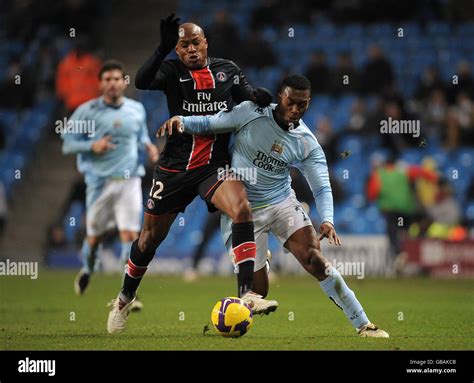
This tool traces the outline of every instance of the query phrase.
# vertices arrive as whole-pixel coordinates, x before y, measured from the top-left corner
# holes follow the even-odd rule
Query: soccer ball
[[[228,297],[222,299],[217,302],[212,311],[211,318],[213,326],[219,334],[225,337],[240,337],[247,333],[250,329],[253,323],[252,312],[248,305],[239,298],[235,297]]]

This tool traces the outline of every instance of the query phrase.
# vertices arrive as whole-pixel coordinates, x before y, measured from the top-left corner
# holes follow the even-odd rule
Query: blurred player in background
[[[83,266],[75,281],[75,290],[78,295],[83,294],[88,285],[96,263],[98,248],[104,234],[112,228],[117,227],[122,245],[121,261],[126,263],[132,242],[137,238],[141,226],[142,204],[141,178],[144,174],[144,167],[139,161],[139,149],[143,148],[147,151],[150,161],[155,162],[159,159],[156,146],[151,143],[147,129],[145,109],[142,104],[134,100],[124,97],[126,85],[123,65],[114,61],[108,61],[101,67],[99,74],[100,85],[103,95],[79,106],[70,117],[67,131],[62,133],[64,154],[78,154],[78,170],[84,174],[86,186],[86,228],[87,236],[81,249]],[[141,304],[137,303],[135,308],[141,308]],[[92,125],[93,129],[86,129]]]
[[[174,128],[193,134],[216,134],[236,132],[232,164],[235,174],[243,177],[253,212],[257,250],[255,270],[254,290],[265,297],[268,292],[268,277],[265,265],[270,230],[284,247],[294,255],[305,269],[318,280],[323,291],[344,313],[361,337],[389,338],[388,334],[371,323],[354,293],[346,284],[338,270],[330,264],[321,253],[320,242],[325,236],[331,244],[342,245],[334,227],[332,191],[324,152],[315,137],[301,119],[309,106],[312,85],[306,77],[299,75],[290,75],[283,80],[279,89],[278,104],[262,108],[251,102],[245,102],[235,107],[229,112],[224,111],[212,116],[176,116],[167,121],[159,130],[159,134],[172,134]],[[291,165],[299,165],[311,188],[322,223],[319,228],[319,238],[303,206],[296,198],[289,177]],[[232,235],[231,229],[232,221],[228,215],[222,214],[222,235],[229,253],[235,258],[230,244]],[[249,168],[257,168],[257,174],[252,180],[245,176]]]
[[[403,251],[402,246],[402,241],[406,238],[408,229],[413,220],[417,208],[417,204],[416,194],[413,189],[412,184],[417,180],[425,180],[435,185],[438,180],[438,176],[436,172],[422,167],[413,165],[401,167],[397,162],[395,157],[390,156],[382,166],[378,166],[372,173],[369,178],[367,186],[367,197],[369,201],[376,201],[378,206],[386,221],[387,234],[390,244],[390,258],[394,271],[401,268],[406,263],[406,255]]]
[[[228,148],[230,135],[219,135],[197,136],[186,134],[169,138],[155,170],[153,183],[146,205],[144,223],[139,239],[133,242],[123,286],[109,315],[107,328],[109,333],[121,332],[124,328],[130,308],[141,280],[158,247],[166,237],[176,217],[199,195],[207,204],[210,212],[219,210],[233,218],[232,234],[233,248],[238,260],[238,294],[250,306],[254,313],[267,313],[276,310],[277,302],[265,300],[253,291],[253,274],[256,251],[252,215],[243,183],[226,181],[226,176],[217,171],[230,163]],[[239,67],[230,60],[208,57],[206,37],[201,27],[192,23],[179,24],[179,19],[171,15],[160,23],[161,40],[159,46],[137,72],[135,83],[138,89],[161,90],[166,94],[170,115],[214,114],[224,110],[230,110],[236,104],[246,100],[253,100],[262,107],[270,104],[272,96],[267,90],[251,88]],[[166,57],[174,48],[179,59],[164,61]]]

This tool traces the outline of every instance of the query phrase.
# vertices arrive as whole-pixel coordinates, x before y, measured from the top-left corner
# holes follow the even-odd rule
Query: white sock
[[[319,283],[322,289],[325,293],[335,304],[341,308],[348,319],[357,330],[369,323],[369,320],[353,291],[349,288],[340,274],[332,265],[329,274],[325,280]]]

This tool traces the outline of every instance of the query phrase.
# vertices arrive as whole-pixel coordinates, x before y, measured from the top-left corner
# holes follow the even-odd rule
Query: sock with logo
[[[329,298],[342,310],[353,326],[357,329],[359,329],[363,326],[369,323],[369,320],[353,291],[348,287],[340,273],[335,268],[331,266],[327,278],[323,281],[319,283],[322,289]]]
[[[120,295],[120,300],[127,303],[131,301],[135,296],[139,285],[148,267],[148,265],[154,257],[155,252],[147,254],[141,252],[138,245],[138,238],[131,244],[130,257],[128,261],[122,289]]]
[[[252,221],[249,222],[237,223],[232,224],[232,248],[235,259],[235,264],[238,270],[237,281],[238,279],[238,291],[239,297],[244,295],[247,292],[253,288],[253,278],[256,253],[256,246],[254,236],[254,225]]]

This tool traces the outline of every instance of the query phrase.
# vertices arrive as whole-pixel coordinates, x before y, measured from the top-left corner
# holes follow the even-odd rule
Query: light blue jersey
[[[98,197],[106,180],[110,178],[120,178],[125,179],[145,175],[144,166],[139,161],[139,148],[151,142],[148,134],[145,109],[142,104],[134,100],[124,97],[121,105],[116,107],[106,104],[102,96],[80,105],[69,118],[68,127],[62,132],[63,154],[77,154],[77,163],[79,171],[84,174],[87,187],[87,207]],[[100,155],[92,152],[92,144],[107,135],[111,135],[111,141],[116,147]]]
[[[297,128],[287,131],[283,130],[273,118],[274,103],[266,108],[260,108],[249,100],[235,107],[229,112],[224,111],[211,116],[192,116],[182,117],[185,131],[192,134],[206,134],[236,132],[234,147],[232,157],[232,168],[238,173],[245,184],[249,201],[253,209],[279,203],[291,195],[291,178],[289,174],[291,165],[300,169],[306,178],[311,188],[321,220],[334,224],[333,219],[333,200],[325,154],[316,138],[301,119]],[[248,177],[250,169],[256,169],[255,177]]]

